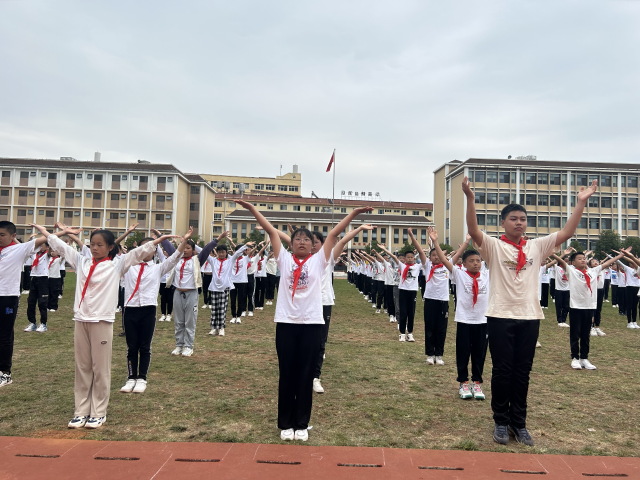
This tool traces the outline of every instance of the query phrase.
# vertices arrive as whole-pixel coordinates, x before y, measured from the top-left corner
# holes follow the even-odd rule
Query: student
[[[320,350],[324,321],[322,314],[322,275],[331,260],[331,253],[337,237],[349,224],[356,215],[374,210],[369,207],[355,209],[330,231],[322,247],[317,253],[312,255],[313,235],[306,229],[298,229],[291,234],[292,254],[284,249],[278,232],[253,205],[242,200],[236,200],[236,203],[250,211],[269,237],[281,274],[275,317],[276,327],[276,348],[278,356],[279,368],[278,427],[281,431],[281,439],[306,441],[308,437],[308,425],[312,409],[314,366]]]
[[[383,270],[384,277],[383,281],[384,291],[384,301],[386,305],[390,323],[396,322],[395,315],[396,315],[395,304],[393,299],[394,277],[397,270],[389,261],[390,258],[388,254],[381,256],[376,250],[372,250],[376,256]]]
[[[579,370],[584,369],[595,370],[596,368],[588,359],[590,344],[590,333],[593,315],[597,305],[597,278],[601,271],[625,255],[621,252],[615,259],[611,259],[593,268],[587,268],[587,258],[583,252],[575,252],[570,256],[571,265],[567,265],[565,261],[553,253],[554,257],[566,272],[571,290],[570,319],[570,328],[571,368]]]
[[[415,264],[415,256],[413,252],[409,251],[405,253],[405,258],[406,264],[402,262],[383,246],[379,244],[379,247],[392,257],[399,266],[401,272],[401,278],[399,284],[399,298],[400,314],[399,329],[400,333],[399,342],[415,342],[413,334],[416,296],[418,289],[418,272],[426,262],[426,256],[415,238],[411,229],[407,229],[411,240],[420,254],[422,260],[422,264]]]
[[[255,301],[255,274],[257,270],[257,262],[253,262],[253,257],[256,249],[251,249],[247,254],[247,286],[246,293],[247,297],[246,301],[247,307],[247,315],[250,317],[254,315]]]
[[[48,243],[44,243],[40,248],[40,251],[32,255],[32,262],[30,274],[31,278],[27,310],[27,317],[30,323],[24,330],[26,332],[36,331],[41,333],[47,331],[47,317],[49,297],[49,283],[48,281],[49,267]],[[41,322],[36,329],[36,304],[40,312]]]
[[[486,314],[490,348],[493,366],[491,384],[494,425],[494,440],[501,444],[508,444],[510,429],[518,442],[531,446],[534,442],[526,428],[527,399],[530,372],[532,367],[541,320],[545,317],[536,296],[539,277],[539,265],[561,245],[572,237],[579,222],[588,199],[596,190],[597,180],[586,190],[583,186],[576,196],[576,205],[562,230],[551,235],[527,241],[523,239],[527,225],[527,212],[523,206],[516,204],[507,205],[501,212],[501,224],[505,232],[500,239],[490,237],[480,230],[477,223],[474,195],[469,180],[465,177],[461,185],[467,201],[466,218],[467,227],[476,247],[490,270],[490,286],[489,303]]]
[[[548,309],[549,288],[550,282],[549,267],[545,262],[540,268],[540,292],[541,296],[540,301],[541,307],[544,309]]]
[[[99,229],[93,231],[90,238],[92,258],[88,258],[59,239],[57,235],[78,234],[82,228],[65,228],[55,234],[50,234],[43,226],[33,225],[45,236],[53,249],[64,255],[71,267],[75,269],[77,275],[74,313],[75,387],[75,410],[74,417],[68,424],[69,428],[100,428],[105,422],[110,390],[112,344],[118,288],[121,276],[133,265],[141,262],[143,258],[155,251],[155,244],[150,242],[128,254],[117,257],[118,248],[113,233],[107,230]],[[153,241],[159,243],[161,239]]]
[[[393,292],[394,306],[396,314],[393,322],[398,324],[398,331],[400,327],[398,320],[400,313],[400,291],[399,287],[402,275],[402,271],[398,262],[404,263],[406,260],[404,253],[399,253],[396,258],[392,257],[388,252],[387,254],[391,259],[393,263],[394,275],[394,283]]]
[[[16,242],[16,226],[10,221],[0,221],[0,348],[0,388],[12,384],[12,359],[14,343],[14,327],[18,309],[23,268],[28,258],[46,242],[46,238],[42,237],[23,243]]]
[[[566,322],[570,306],[570,288],[565,270],[558,264],[554,266],[556,284],[555,291],[555,305],[557,321],[559,327],[569,328],[569,326]],[[562,260],[566,263],[569,262],[570,255],[564,255]]]
[[[28,258],[27,258],[24,264],[22,275],[22,287],[23,289],[22,294],[28,295],[29,293],[31,281],[31,271],[33,259],[32,255]],[[28,241],[35,237],[33,234]]]
[[[618,300],[617,296],[618,284],[618,276],[617,267],[615,263],[610,267],[611,289],[611,293],[612,297],[611,301],[612,305],[612,308],[618,308]]]
[[[241,323],[241,317],[246,317],[247,303],[247,287],[248,283],[247,266],[249,258],[245,254],[236,258],[231,273],[231,278],[235,288],[230,291],[231,313],[232,317],[230,323]],[[231,245],[235,248],[239,248],[243,245],[241,244],[237,246],[230,240]]]
[[[212,280],[212,268],[211,263],[214,258],[210,255],[206,260],[202,267],[203,281],[203,285],[202,289],[203,295],[203,305],[201,308],[205,309],[207,308],[211,309],[211,301],[209,291],[209,286]]]
[[[459,387],[459,395],[461,399],[470,399],[485,400],[485,395],[481,387],[483,380],[482,376],[487,347],[487,320],[485,314],[488,305],[489,293],[489,271],[482,268],[482,260],[478,252],[474,250],[467,250],[469,239],[462,244],[450,262],[440,247],[436,230],[429,226],[429,235],[434,246],[438,259],[452,275],[452,281],[456,284],[458,295],[458,307],[456,311],[455,320],[457,328],[456,335],[456,359]],[[466,269],[464,270],[453,267],[460,256]],[[470,357],[472,366],[471,389],[469,385],[468,365]]]
[[[550,283],[549,281],[549,292],[552,299],[555,304],[555,291],[556,287],[555,276],[555,268],[549,268],[548,271]]]
[[[51,312],[57,311],[59,298],[61,296],[62,288],[62,282],[60,265],[63,260],[63,258],[59,256],[57,252],[50,250],[49,253],[50,259],[48,263],[48,279],[49,291],[47,309]],[[46,330],[46,324],[45,326],[45,332]]]
[[[611,281],[611,269],[610,268],[606,269],[605,268],[603,275],[604,275],[603,298],[603,302],[605,303],[609,303],[609,292]]]
[[[168,278],[171,272],[167,272],[161,278],[159,292],[161,300],[161,315],[158,321],[161,322],[165,321],[170,323],[172,320],[171,318],[173,310],[173,300],[175,288],[172,284],[167,285]],[[159,245],[158,252],[161,264],[168,256],[167,254]]]
[[[59,264],[61,282],[60,283],[60,290],[58,298],[61,299],[63,295],[65,281],[66,275],[66,261],[63,256],[62,258],[61,256],[60,266]]]
[[[640,328],[637,323],[638,306],[639,304],[638,297],[638,293],[640,289],[640,278],[639,278],[635,268],[632,268],[619,261],[618,262],[619,271],[624,271],[624,275],[626,287],[625,289],[626,293],[625,309],[628,323],[628,328]]]
[[[229,297],[229,293],[234,287],[232,280],[231,282],[232,269],[237,259],[244,254],[245,250],[253,244],[249,243],[237,249],[232,256],[228,256],[228,250],[227,245],[218,245],[216,248],[216,256],[212,262],[213,275],[211,284],[209,286],[212,307],[210,320],[211,328],[209,335],[225,336],[226,315]],[[228,231],[223,234],[223,238],[228,236]]]
[[[618,290],[617,288],[619,316],[627,316],[627,297],[626,290],[628,282],[628,276],[626,271],[624,267],[621,263],[615,263],[618,274]],[[635,328],[628,322],[627,328]]]
[[[267,241],[263,250],[251,260],[256,263],[256,267],[255,280],[256,284],[255,289],[255,300],[256,304],[255,306],[256,310],[263,310],[265,301],[265,293],[267,286],[267,272],[266,268],[267,266],[268,256],[265,252],[269,245],[269,242]]]
[[[597,278],[597,301],[596,310],[594,311],[592,327],[590,333],[591,336],[607,336],[600,328],[601,318],[601,313],[605,291],[605,276],[604,272],[609,272],[609,266],[605,269],[602,269]],[[601,264],[598,259],[592,258],[588,260],[588,268],[594,268]]]
[[[266,305],[273,305],[273,301],[275,297],[275,290],[278,279],[277,278],[278,267],[272,251],[271,251],[268,256],[266,268],[267,276],[267,283],[265,295]]]

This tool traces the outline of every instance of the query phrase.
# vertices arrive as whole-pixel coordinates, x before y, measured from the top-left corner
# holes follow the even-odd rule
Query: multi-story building
[[[489,235],[497,235],[500,231],[500,211],[506,204],[519,203],[527,209],[528,217],[527,235],[533,238],[555,232],[563,227],[575,206],[577,192],[583,187],[589,186],[593,180],[598,180],[598,191],[590,198],[574,237],[586,248],[593,249],[601,230],[610,229],[617,231],[624,238],[638,235],[639,221],[638,208],[640,165],[636,164],[545,161],[530,156],[513,159],[482,159],[472,158],[462,162],[457,160],[444,164],[434,172],[434,218],[441,238],[447,243],[456,245],[464,240],[467,230],[465,218],[466,198],[461,189],[461,182],[465,176],[469,176],[475,196],[478,223]]]
[[[234,193],[238,194],[243,193],[255,195],[270,195],[301,196],[302,192],[301,182],[302,178],[298,170],[298,165],[293,165],[293,172],[274,177],[259,177],[222,175],[214,174],[199,174],[219,192]]]
[[[70,225],[83,227],[82,237],[88,238],[94,228],[107,228],[117,234],[122,234],[130,224],[139,223],[138,229],[147,233],[153,227],[164,233],[174,232],[183,234],[191,224],[196,234],[206,241],[211,239],[215,191],[206,180],[198,175],[185,174],[170,164],[154,164],[147,162],[129,163],[77,161],[66,156],[59,160],[12,158],[0,158],[0,220],[9,220],[16,224],[19,239],[28,238],[31,232],[30,223],[37,223],[52,228],[57,220]]]

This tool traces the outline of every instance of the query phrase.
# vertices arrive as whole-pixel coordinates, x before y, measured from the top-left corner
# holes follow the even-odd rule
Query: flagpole
[[[335,150],[334,148],[333,159],[333,179],[332,198],[333,196],[332,205],[332,230],[334,227],[334,222],[335,202],[335,177],[336,163],[335,154]]]

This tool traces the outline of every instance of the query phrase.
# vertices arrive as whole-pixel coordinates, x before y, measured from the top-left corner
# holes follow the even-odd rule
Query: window
[[[126,199],[126,194],[121,194],[120,197],[122,199]]]
[[[450,199],[446,199],[446,210],[449,210],[450,208]]]
[[[214,222],[221,222],[222,220],[222,214],[214,214]]]
[[[288,185],[278,185],[278,191],[284,191],[284,192],[288,191],[287,186]]]
[[[621,200],[621,207],[622,209],[626,209],[627,205],[627,201],[626,197],[622,197]]]
[[[386,243],[386,228],[381,228],[380,240],[382,243]]]
[[[609,230],[612,228],[612,219],[608,218],[603,218],[601,221],[601,223],[602,229]]]
[[[39,210],[38,213],[38,215],[44,215],[44,210]]]
[[[8,209],[0,209],[0,215],[4,215],[4,216],[8,215]]]
[[[499,175],[499,181],[500,183],[509,184],[510,182],[510,173],[508,172],[500,172]]]
[[[628,180],[627,186],[631,188],[637,188],[638,186],[638,177],[636,176],[630,176],[626,179]]]
[[[475,182],[485,182],[486,178],[486,172],[482,171],[476,171],[475,174]]]
[[[29,214],[27,215],[33,215],[34,211],[33,209],[28,209],[27,213]]]
[[[146,214],[140,213],[138,215],[138,220],[141,221],[146,221]]]
[[[402,210],[400,213],[402,214],[400,215],[406,215],[406,213],[407,215],[406,210]]]
[[[190,190],[192,195],[195,194],[200,194],[200,187],[198,186],[191,186],[191,190]]]
[[[363,230],[362,233],[363,239],[362,237],[363,243],[368,243],[369,239],[368,238],[368,232],[367,230]]]
[[[20,176],[21,180],[23,178],[28,178],[29,176],[29,172],[27,172],[22,171],[20,172]]]
[[[638,231],[638,219],[629,219],[628,222],[628,230]]]
[[[102,198],[102,193],[94,193],[93,196],[94,200],[101,200]]]
[[[0,196],[9,196],[9,190],[3,190],[0,192]]]
[[[27,195],[27,191],[22,191],[22,190],[18,192],[20,198],[21,197],[26,197]]]
[[[488,193],[487,196],[487,204],[497,204],[498,198],[498,194],[496,193]]]
[[[92,218],[97,219],[95,218],[100,218],[100,212],[92,212],[91,214]]]
[[[102,182],[103,180],[103,175],[101,174],[96,174],[94,177],[94,181],[97,182]]]
[[[165,219],[166,219],[170,220],[171,218],[171,214],[167,214],[165,215]]]
[[[553,217],[550,217],[550,227],[553,228],[561,228],[561,224],[560,217],[555,216],[551,216]]]
[[[581,175],[577,175],[577,186],[587,186],[588,184],[588,177],[587,175],[579,174]]]
[[[341,213],[346,213],[346,211],[347,211],[345,207],[341,207],[340,209]]]
[[[26,216],[26,209],[24,210],[20,210],[20,208],[17,212],[17,213],[19,217],[22,216]]]
[[[57,173],[49,173],[48,175],[48,179],[53,179],[53,180],[57,179]]]
[[[242,223],[241,226],[241,234],[243,238],[246,237],[247,233],[247,225],[244,223]]]
[[[93,178],[93,174],[87,174],[87,179],[91,179]]]
[[[311,210],[311,206],[305,206],[305,210],[306,212],[310,212]]]
[[[125,181],[129,178],[128,177],[127,175],[122,175],[122,177],[121,177],[123,181]]]
[[[124,218],[126,217],[126,213],[120,213],[119,216],[120,214],[120,218]]]
[[[111,194],[111,200],[114,201],[118,201],[120,197],[119,198],[119,194]]]
[[[613,187],[617,187],[618,185],[618,177],[617,175],[613,175],[612,178],[612,185]]]
[[[526,173],[526,184],[536,184],[536,174],[534,173]]]
[[[538,227],[548,228],[549,224],[549,218],[545,216],[541,216],[543,217],[538,217]]]
[[[601,178],[601,180],[598,186],[602,186],[611,187],[612,183],[612,179],[611,175],[602,175]]]
[[[552,185],[560,185],[561,183],[560,174],[555,173],[551,173],[549,176],[549,184]]]
[[[190,211],[199,211],[199,203],[190,203]]]
[[[315,208],[315,212],[320,212],[320,207],[316,206]]]
[[[538,195],[538,206],[547,206],[549,201],[549,196],[547,195]]]
[[[413,210],[412,215],[417,216],[421,215],[420,214],[420,212],[418,211],[414,211]]]
[[[551,206],[557,206],[557,207],[561,206],[561,195],[550,195],[550,199],[549,204]]]
[[[156,214],[155,217],[156,221],[163,221],[164,219],[164,218],[163,214]]]
[[[450,189],[450,180],[447,180],[446,185],[446,191],[447,193]]]
[[[266,190],[271,191],[275,191],[275,185],[273,184],[266,184],[265,187]]]
[[[163,195],[157,195],[156,198],[156,202],[163,202],[164,204],[165,200],[165,196]]]
[[[135,200],[136,198],[137,200],[137,194],[132,194],[131,197],[131,199]]]
[[[214,207],[217,208],[222,208],[222,206],[223,206],[221,201],[215,201],[214,203]]]
[[[548,183],[548,174],[538,174],[538,184],[541,185],[547,185]]]
[[[497,226],[498,224],[498,215],[492,214],[488,214],[487,217],[487,226]]]
[[[81,197],[81,192],[76,192],[75,195],[75,197]]]
[[[286,210],[287,210],[287,205],[280,205],[280,209],[281,211]]]
[[[294,186],[290,185],[288,189],[288,191],[293,192],[298,192],[298,186]]]
[[[394,230],[394,243],[399,243],[399,230],[400,229],[396,228]]]
[[[110,213],[110,220],[117,220],[119,216],[118,217],[118,213]]]
[[[299,205],[294,205],[293,207],[293,211],[301,211],[301,209]]]
[[[493,171],[489,171],[488,173],[487,171],[487,182],[490,183],[497,183],[498,179],[498,173]]]
[[[528,216],[527,219],[527,226],[530,227],[536,227],[537,225],[537,219],[536,217]]]
[[[408,233],[407,229],[403,229],[403,242],[408,242]]]
[[[599,206],[599,197],[595,196],[590,196],[589,199],[588,203],[589,207],[593,207],[598,208]]]
[[[576,197],[577,196],[573,195],[571,197],[571,207],[575,207],[576,203]]]
[[[627,230],[627,219],[622,219],[621,228],[623,230]]]
[[[132,178],[132,180],[138,180],[139,177],[137,175],[133,175]]]
[[[166,184],[167,178],[165,177],[158,177],[157,179],[157,183],[160,184]]]
[[[477,224],[480,226],[484,226],[485,224],[485,215],[483,214],[476,214],[477,220]]]
[[[566,174],[562,174],[562,185],[567,185],[567,176]]]
[[[148,176],[140,176],[139,178],[139,182],[142,183],[148,183]]]
[[[232,238],[237,238],[237,223],[232,223]]]
[[[627,200],[627,208],[637,210],[638,208],[638,198],[636,197],[629,197]]]
[[[199,224],[198,220],[190,219],[189,221],[189,225],[195,229],[197,229],[199,225]]]
[[[526,194],[525,199],[526,197],[526,205],[536,205],[536,195],[532,194]]]
[[[267,208],[268,210],[272,210],[274,209],[274,205],[272,204],[267,204]]]
[[[378,213],[379,215],[383,215],[384,213],[384,209],[378,209]]]
[[[577,228],[586,229],[587,227],[588,222],[586,217],[582,217],[579,222]]]
[[[65,211],[64,214],[64,218],[72,218],[73,216],[73,212],[71,211]]]
[[[255,184],[254,187],[255,190],[264,190],[264,184]]]
[[[112,175],[112,182],[120,182],[121,180],[121,176],[119,175]]]
[[[87,211],[86,213],[85,211],[85,216],[88,217],[92,216],[91,215],[91,213]]]
[[[475,204],[485,204],[486,202],[485,193],[483,193],[479,192],[475,194]]]
[[[600,226],[600,222],[599,218],[590,218],[588,222],[589,224],[589,229],[594,229],[599,230]]]
[[[599,175],[589,175],[588,180],[588,184],[590,185],[595,179],[597,182],[598,186],[600,186],[600,182]]]
[[[237,207],[236,206],[235,202],[228,202],[228,207],[233,208]]]
[[[469,170],[469,174],[468,177],[470,182],[474,182],[474,172],[472,169],[470,172]]]
[[[89,192],[87,194],[86,192],[86,197],[88,198],[92,198],[92,194],[93,193]]]
[[[40,191],[39,194],[41,196],[45,196],[45,191]]]

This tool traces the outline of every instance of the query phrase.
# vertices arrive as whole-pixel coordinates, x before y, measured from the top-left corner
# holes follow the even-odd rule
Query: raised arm
[[[611,265],[623,257],[627,257],[630,262],[637,267],[640,266],[632,257],[629,252],[631,250],[631,246],[627,250],[623,249],[619,252],[618,256],[609,259],[601,264],[602,270],[606,269]]]
[[[557,247],[570,239],[574,234],[580,220],[589,197],[597,190],[597,180],[593,180],[592,184],[586,190],[583,186],[577,196],[576,205],[571,215],[568,219],[564,227],[557,233],[556,246]]]
[[[257,210],[255,206],[243,200],[236,200],[236,203],[250,211],[264,230],[266,234],[268,234],[272,245],[275,257],[279,258],[281,247],[282,249],[282,243],[278,234],[278,230]]]
[[[225,231],[219,235],[216,239],[214,239],[210,242],[203,248],[201,250],[198,254],[198,258],[200,265],[204,265],[205,260],[206,261],[210,254],[220,241],[228,236],[229,232]],[[190,227],[189,236],[190,236],[193,229],[194,228]],[[187,244],[183,241],[185,244],[182,248],[184,252],[185,245]],[[178,249],[181,247],[179,245]]]
[[[426,265],[427,263],[427,259],[423,249],[422,248],[415,237],[413,233],[411,228],[407,228],[408,233],[411,240],[416,250],[418,251],[420,260],[421,260],[422,265]]]
[[[437,231],[432,226],[428,228],[429,237],[432,242],[440,260],[447,269],[452,273],[455,264],[448,260],[446,255],[440,246],[438,240]]]
[[[471,240],[471,235],[467,234],[465,241],[460,245],[458,249],[450,260],[453,265],[457,264],[458,258],[459,258],[463,255],[467,248]]]
[[[123,241],[136,229],[139,224],[140,223],[135,223],[128,228],[126,232],[115,240],[115,243],[119,244]],[[162,235],[156,230],[154,233],[157,232],[156,234],[159,238]]]
[[[380,244],[378,244],[379,248],[380,248],[385,252],[393,259],[396,264],[398,264],[400,263],[397,257],[390,252],[387,248]]]
[[[361,207],[355,209],[342,219],[328,234],[323,247],[326,259],[329,260],[331,252],[334,248],[337,239],[342,231],[346,229],[352,221],[357,215],[373,211],[373,207]]]
[[[462,189],[467,199],[466,218],[467,227],[469,235],[472,237],[475,245],[479,248],[482,244],[482,232],[479,227],[478,228],[475,204],[475,195],[471,188],[469,180],[467,176],[465,176],[462,183]]]
[[[350,241],[358,235],[361,231],[366,230],[373,230],[376,226],[368,225],[361,225],[361,226],[345,234],[345,235],[335,246],[333,250],[334,254],[335,261],[342,253],[344,249],[348,243]]]

